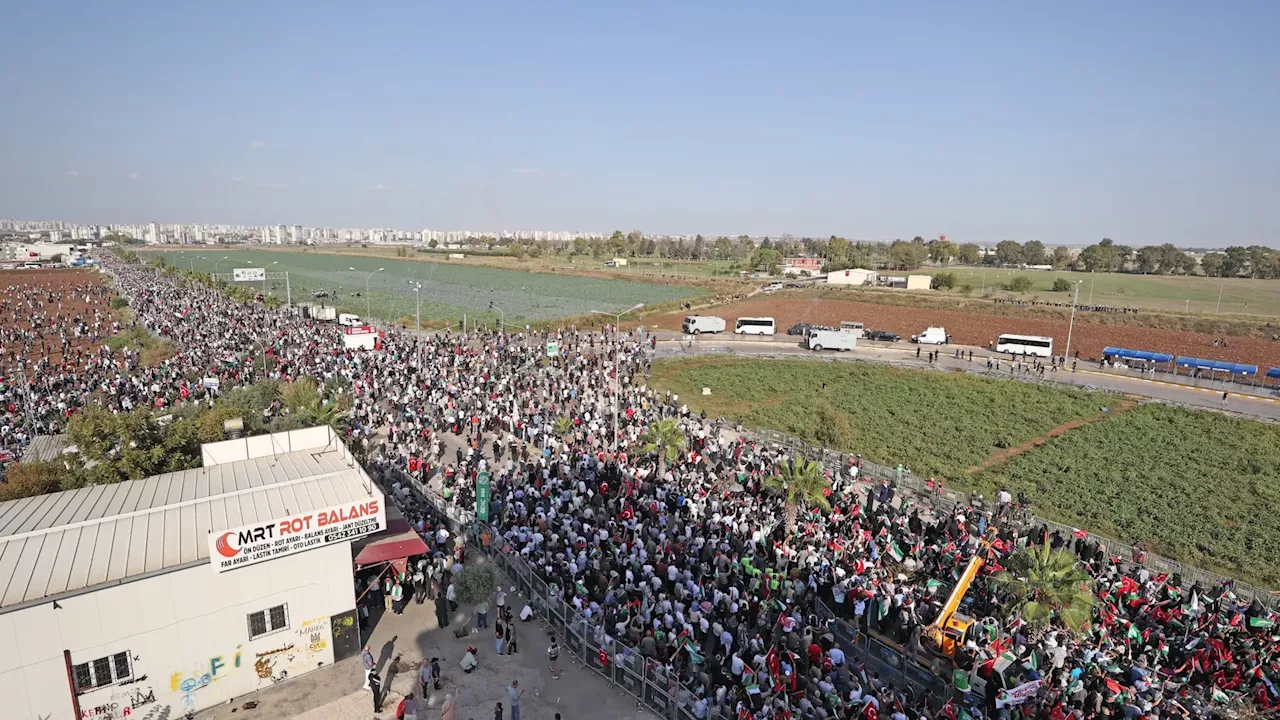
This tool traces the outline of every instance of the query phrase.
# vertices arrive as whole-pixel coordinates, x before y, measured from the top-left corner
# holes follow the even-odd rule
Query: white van
[[[860,338],[864,337],[865,328],[864,323],[856,321],[841,321],[840,326],[840,330],[853,334],[855,337]]]
[[[343,313],[338,315],[338,323],[343,326],[358,326],[364,324],[358,315],[349,313]]]
[[[948,342],[948,337],[944,327],[928,327],[920,334],[912,337],[912,341],[921,344],[941,345]]]
[[[770,317],[745,317],[743,318],[738,318],[735,324],[735,334],[742,334],[765,335],[771,336],[776,334],[776,326],[774,318]]]
[[[704,333],[718,333],[723,332],[726,328],[726,321],[722,318],[714,316],[700,316],[694,315],[685,317],[682,327],[684,333],[696,335]]]
[[[856,348],[857,333],[840,330],[814,330],[808,335],[807,342],[808,349],[816,351],[827,350],[847,351]]]

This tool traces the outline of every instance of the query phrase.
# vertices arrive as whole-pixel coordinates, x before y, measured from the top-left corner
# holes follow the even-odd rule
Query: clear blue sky
[[[1093,2],[555,2],[88,2],[0,2],[0,217],[108,222],[212,222],[453,229],[559,229],[817,235],[878,239],[945,234],[956,241],[1030,240],[1083,245],[1108,235],[1123,244],[1277,244],[1280,227],[1280,55],[1274,39],[1280,16],[1277,0]]]

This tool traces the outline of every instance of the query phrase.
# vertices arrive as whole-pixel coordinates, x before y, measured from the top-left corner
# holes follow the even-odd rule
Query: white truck
[[[683,322],[682,329],[685,334],[689,334],[696,335],[704,333],[720,333],[726,330],[726,321],[722,318],[714,316],[702,316],[692,315],[686,317]]]
[[[358,315],[349,313],[341,313],[337,318],[339,325],[350,327],[358,326],[364,324]]]
[[[948,343],[948,336],[944,328],[940,327],[928,327],[922,333],[912,336],[912,341],[921,344],[942,345]]]
[[[337,315],[335,307],[314,306],[310,310],[310,317],[319,321],[330,322],[335,320]]]
[[[852,333],[858,338],[863,338],[865,329],[864,323],[856,321],[841,321],[840,328],[843,331]]]
[[[853,332],[842,330],[826,330],[819,329],[811,331],[807,338],[807,347],[811,350],[820,351],[825,349],[829,350],[846,351],[856,348],[856,344],[858,335]]]

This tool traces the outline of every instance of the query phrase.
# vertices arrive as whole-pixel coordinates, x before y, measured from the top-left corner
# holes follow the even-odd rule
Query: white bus
[[[1053,341],[1051,337],[1018,335],[1014,334],[1003,334],[997,338],[996,351],[1000,353],[1009,353],[1013,355],[1027,355],[1048,358],[1052,356],[1052,349]]]
[[[771,317],[743,317],[736,320],[734,333],[739,334],[774,335],[776,332],[775,320]]]

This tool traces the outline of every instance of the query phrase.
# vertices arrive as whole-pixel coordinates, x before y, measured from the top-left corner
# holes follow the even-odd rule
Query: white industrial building
[[[204,467],[138,480],[0,503],[0,696],[5,697],[4,717],[52,720],[178,718],[359,653],[360,641],[352,574],[352,540],[387,528],[384,497],[331,429],[322,427],[205,445]]]
[[[830,272],[826,275],[826,280],[828,284],[837,285],[846,285],[857,286],[872,285],[876,284],[878,277],[878,273],[872,270],[855,268]]]

